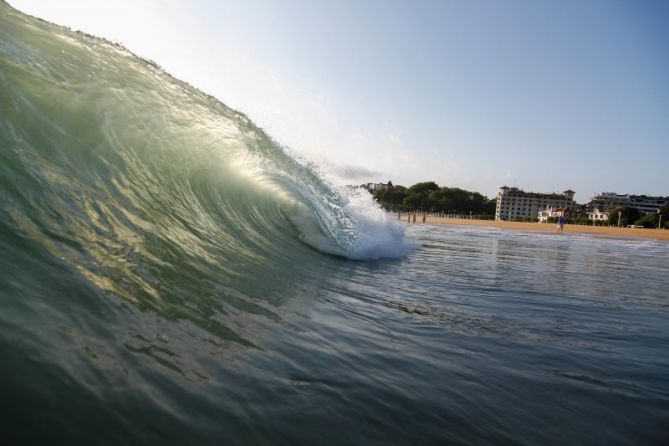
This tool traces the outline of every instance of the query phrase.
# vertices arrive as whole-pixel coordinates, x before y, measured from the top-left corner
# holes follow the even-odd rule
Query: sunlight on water
[[[0,1],[0,352],[0,415],[6,444],[543,444],[663,444],[669,436],[668,326],[669,251],[665,242],[613,240],[449,226],[407,225],[385,215],[364,190],[334,187],[327,171],[289,154],[244,116],[116,45],[24,16]]]

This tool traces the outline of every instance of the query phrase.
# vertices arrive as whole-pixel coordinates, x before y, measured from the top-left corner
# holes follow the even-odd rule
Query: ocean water
[[[0,384],[0,422],[3,444],[546,444],[657,445],[669,442],[669,243],[656,241],[585,237],[572,234],[531,234],[487,228],[399,224],[379,210],[368,195],[331,185],[317,167],[291,156],[246,117],[118,46],[29,17],[0,2]]]

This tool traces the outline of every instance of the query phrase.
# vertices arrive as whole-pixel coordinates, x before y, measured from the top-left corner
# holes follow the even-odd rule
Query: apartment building
[[[641,195],[629,195],[629,206],[637,209],[642,214],[656,213],[662,207],[669,204],[669,197],[657,197]]]
[[[602,192],[591,197],[587,205],[588,211],[591,212],[598,208],[601,211],[608,211],[620,207],[629,206],[629,195],[624,195],[613,192]]]
[[[571,190],[567,190],[561,193],[544,193],[526,192],[520,189],[513,187],[504,186],[500,188],[497,196],[495,220],[536,219],[540,210],[544,210],[550,208],[569,208],[575,205],[573,199],[575,192]]]
[[[636,209],[642,214],[655,213],[662,207],[669,203],[669,197],[623,194],[619,194],[612,192],[602,192],[591,197],[587,207],[591,213],[595,208],[604,211],[609,211],[621,207],[631,207]]]

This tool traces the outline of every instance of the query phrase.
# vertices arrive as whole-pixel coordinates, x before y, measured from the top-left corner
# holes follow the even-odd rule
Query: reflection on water
[[[489,229],[416,226],[410,230],[423,247],[406,258],[392,261],[354,262],[322,255],[305,248],[294,262],[258,264],[254,275],[239,277],[203,273],[187,266],[173,275],[171,266],[152,271],[164,297],[159,305],[138,305],[82,280],[77,270],[45,257],[16,256],[11,263],[3,257],[4,282],[1,347],[6,359],[1,379],[13,384],[2,391],[2,415],[16,427],[10,438],[55,438],[67,443],[106,433],[110,442],[146,439],[171,443],[269,442],[276,443],[381,443],[520,444],[662,444],[669,397],[669,359],[663,353],[669,337],[666,295],[669,261],[666,243],[527,234]],[[32,282],[22,281],[20,271],[31,271]],[[39,416],[39,429],[27,430]],[[57,284],[39,279],[59,277]]]

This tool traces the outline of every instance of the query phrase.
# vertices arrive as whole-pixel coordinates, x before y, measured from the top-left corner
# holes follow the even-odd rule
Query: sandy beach
[[[572,233],[587,234],[612,237],[631,238],[645,238],[661,240],[669,240],[669,230],[663,229],[627,228],[575,225],[566,224],[564,228],[564,234]],[[432,217],[428,216],[426,220],[426,224],[483,226],[524,231],[557,232],[556,224],[547,223],[523,222],[481,220],[448,218]],[[418,216],[416,221],[420,222],[420,216]]]

